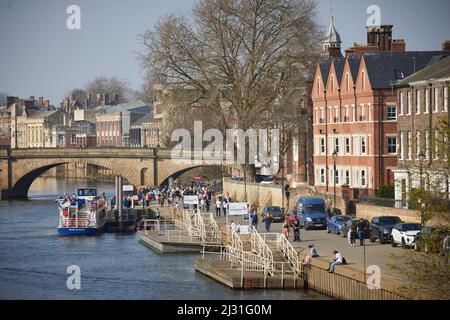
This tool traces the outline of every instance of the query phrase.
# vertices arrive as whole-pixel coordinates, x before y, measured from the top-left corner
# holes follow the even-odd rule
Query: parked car
[[[297,201],[297,213],[301,228],[308,230],[312,228],[317,228],[325,230],[327,226],[327,221],[328,215],[326,209],[326,204],[324,198],[304,197],[300,197]]]
[[[390,239],[393,247],[395,247],[400,244],[404,247],[412,247],[414,244],[415,238],[422,228],[422,224],[412,223],[399,223],[394,226],[392,230]]]
[[[277,206],[272,206],[268,207],[265,207],[262,212],[262,217],[264,217],[267,212],[270,212],[271,216],[272,214],[273,219],[272,221],[276,223],[277,222],[284,222],[285,220],[285,215],[281,207]]]
[[[260,182],[260,184],[267,184],[265,185],[273,184],[275,183],[275,179],[271,176],[262,176]]]
[[[347,222],[352,220],[352,218],[348,216],[336,215],[330,218],[327,222],[327,232],[330,233],[341,234],[343,226],[347,223]]]
[[[383,216],[379,217],[374,217],[371,222],[369,236],[370,242],[374,243],[379,238],[380,244],[384,244],[388,241],[390,241],[392,230],[395,225],[402,222],[400,218],[396,216]]]
[[[420,231],[415,237],[414,248],[417,251],[423,251],[427,253],[436,253],[443,254],[443,246],[445,237],[448,235],[448,230],[442,229],[438,229],[434,227],[423,227]]]
[[[348,233],[348,231],[354,227],[354,225],[357,229],[357,227],[360,222],[360,220],[356,219],[350,219],[352,220],[348,220],[342,227],[341,234],[343,238],[347,237]],[[368,220],[364,219],[365,229],[364,227],[365,234],[365,238],[369,238],[370,230],[370,223]]]

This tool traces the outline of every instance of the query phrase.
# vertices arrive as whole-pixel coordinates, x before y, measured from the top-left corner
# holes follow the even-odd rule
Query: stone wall
[[[420,223],[420,211],[411,210],[394,208],[384,207],[357,203],[356,206],[357,214],[357,218],[364,218],[371,221],[373,217],[380,216],[396,216],[400,217],[402,221],[412,223]]]

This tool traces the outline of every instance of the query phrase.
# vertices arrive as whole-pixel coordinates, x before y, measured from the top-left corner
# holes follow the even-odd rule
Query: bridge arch
[[[40,175],[53,168],[62,165],[72,163],[80,163],[92,165],[105,168],[111,170],[116,176],[121,176],[133,184],[138,184],[137,178],[135,172],[126,166],[114,161],[105,161],[102,159],[68,159],[66,160],[52,159],[45,160],[29,161],[19,170],[13,173],[16,177],[15,182],[9,194],[9,198],[27,198],[28,192],[32,184]]]
[[[179,167],[173,170],[173,172],[169,173],[165,173],[159,178],[161,179],[159,185],[160,187],[167,186],[169,182],[169,179],[172,178],[175,180],[185,173],[197,168],[206,167],[221,168],[221,166],[217,165],[204,165],[196,164],[198,165],[194,165],[185,167]]]

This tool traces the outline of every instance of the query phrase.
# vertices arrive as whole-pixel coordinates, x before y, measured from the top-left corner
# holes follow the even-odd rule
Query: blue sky
[[[152,27],[160,16],[174,12],[187,12],[196,0],[7,0],[0,0],[0,91],[23,97],[32,95],[50,98],[52,104],[58,105],[60,101],[70,89],[80,87],[97,76],[116,76],[127,81],[133,89],[138,89],[142,82],[142,77],[136,57],[143,49],[137,38],[139,34]],[[443,41],[450,38],[450,20],[448,16],[450,9],[450,0],[334,0],[335,25],[343,41],[343,48],[349,47],[355,42],[366,43],[365,27],[368,16],[366,12],[368,6],[375,4],[381,8],[381,24],[394,24],[394,38],[403,38],[407,43],[407,50],[440,50]],[[67,30],[66,21],[69,16],[66,12],[67,6],[77,4],[81,9],[81,30]],[[324,28],[328,27],[330,11],[330,0],[318,0],[318,11],[317,20]]]

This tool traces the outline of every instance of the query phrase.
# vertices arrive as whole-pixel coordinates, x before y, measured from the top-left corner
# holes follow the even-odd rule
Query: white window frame
[[[407,105],[408,109],[407,111],[407,115],[411,115],[412,113],[412,92],[410,89],[407,94]]]
[[[404,112],[404,94],[402,90],[400,93],[399,101],[400,99],[400,111],[399,115],[402,116],[403,116]]]
[[[367,138],[365,137],[361,137],[360,142],[360,147],[361,145],[360,151],[361,155],[367,155]]]
[[[421,92],[420,90],[416,90],[416,114],[419,115],[420,115],[421,107]]]
[[[433,111],[434,113],[438,113],[439,111],[439,101],[440,89],[439,87],[435,87],[434,90],[434,106]]]
[[[444,97],[443,112],[447,112],[448,110],[448,86],[445,86],[444,91]]]
[[[425,92],[426,97],[425,112],[423,113],[428,114],[430,111],[430,104],[429,93],[429,89],[426,89]]]
[[[351,138],[349,137],[345,137],[344,140],[344,151],[346,155],[351,155]]]
[[[392,105],[387,105],[387,120],[397,120],[397,107],[398,106],[390,104]],[[392,108],[394,108],[395,112],[393,113],[395,113],[395,117],[389,117],[389,110]]]
[[[391,155],[397,154],[397,136],[387,136],[387,153]],[[394,145],[395,147],[395,152],[389,152],[389,148],[393,146]],[[395,144],[390,143],[390,139],[395,139]]]

